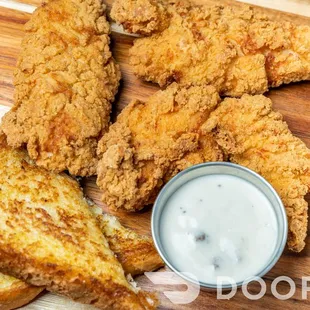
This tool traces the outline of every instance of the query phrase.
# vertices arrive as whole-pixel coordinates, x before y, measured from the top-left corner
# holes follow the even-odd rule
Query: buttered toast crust
[[[157,252],[150,237],[140,235],[133,231],[122,226],[116,217],[106,214],[102,214],[102,209],[91,202],[90,207],[92,213],[96,216],[102,232],[108,241],[111,249],[116,255],[118,260],[121,264],[126,274],[130,274],[134,276],[141,274],[147,271],[152,271],[164,266],[163,262]],[[33,286],[15,278],[0,273],[0,310],[9,310],[17,308],[29,303],[40,293],[44,290],[44,288]]]
[[[158,301],[151,295],[133,288],[126,280],[122,267],[111,250],[88,206],[78,183],[64,174],[59,175],[48,172],[41,168],[35,167],[24,152],[12,150],[2,143],[0,150],[0,208],[2,216],[0,218],[0,271],[23,280],[30,284],[38,286],[45,286],[48,290],[65,295],[79,302],[91,304],[101,309],[153,309]]]
[[[126,274],[130,274],[134,276],[141,274],[147,271],[152,271],[164,266],[163,262],[158,254],[150,237],[137,234],[136,232],[122,226],[116,217],[106,214],[102,214],[102,209],[91,202],[90,207],[92,212],[96,217],[103,233],[109,243],[111,249],[116,255],[118,260],[121,264]],[[15,278],[0,273],[0,310],[9,310],[18,308],[30,302],[40,293],[41,293],[45,288],[33,286]]]
[[[157,252],[152,241],[152,239],[146,236],[142,236],[133,231],[122,226],[118,220],[113,216],[106,214],[97,216],[102,231],[109,243],[111,250],[116,254],[126,273],[130,274],[133,276],[141,274],[147,271],[153,271],[163,266],[164,264]]]
[[[8,310],[15,309],[27,304],[31,301],[45,289],[41,287],[35,287],[13,277],[8,276],[0,273],[0,310]]]

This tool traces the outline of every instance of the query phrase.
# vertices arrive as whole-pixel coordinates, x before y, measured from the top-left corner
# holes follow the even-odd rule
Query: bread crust
[[[136,295],[129,289],[112,281],[102,282],[90,276],[79,274],[72,270],[70,272],[70,266],[67,266],[67,270],[62,266],[53,265],[45,262],[35,261],[32,258],[22,257],[9,246],[1,249],[0,257],[1,259],[0,266],[0,270],[13,276],[23,280],[36,286],[46,286],[49,291],[61,294],[81,303],[88,304],[93,304],[100,309],[122,309],[127,310],[152,309],[146,300],[148,296],[141,292]]]
[[[126,274],[130,274],[134,276],[141,274],[147,271],[150,272],[164,266],[164,264],[157,251],[151,238],[147,236],[140,235],[133,231],[122,226],[118,220],[113,216],[106,214],[97,216],[97,218],[102,231],[109,243],[110,248],[116,255],[118,260],[121,264]]]
[[[102,209],[91,203],[90,208],[97,219],[101,229],[108,241],[111,249],[116,255],[118,260],[121,264],[126,274],[130,274],[134,276],[141,274],[147,271],[153,271],[163,266],[164,264],[157,252],[151,238],[147,236],[143,236],[127,228],[123,227],[115,217],[108,214],[102,214]],[[9,310],[18,308],[29,303],[43,291],[45,287],[39,287],[27,284],[21,280],[6,275],[0,274],[0,310]]]
[[[5,275],[0,275],[0,285],[5,285],[5,287],[0,288],[0,310],[8,310],[15,309],[27,304],[40,294],[45,288],[32,286],[22,281]]]

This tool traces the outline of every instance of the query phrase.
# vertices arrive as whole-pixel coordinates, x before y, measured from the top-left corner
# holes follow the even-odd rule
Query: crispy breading
[[[148,35],[156,31],[163,30],[169,26],[169,15],[166,9],[164,4],[159,1],[153,0],[135,0],[121,1],[117,0],[113,2],[111,11],[111,15],[118,23],[123,25],[126,30],[131,33],[141,34]]]
[[[29,284],[46,287],[48,290],[62,294],[82,303],[92,304],[101,309],[153,309],[156,305],[157,301],[152,294],[144,292],[133,287],[126,280],[122,266],[117,260],[90,209],[77,182],[65,174],[58,175],[36,166],[23,151],[9,149],[3,142],[0,148],[0,207],[1,211],[0,224],[0,271],[25,281]]]
[[[202,130],[208,133],[213,133],[215,139],[231,161],[251,169],[265,177],[273,186],[280,196],[286,208],[289,224],[288,246],[291,250],[299,252],[304,248],[307,231],[307,215],[308,205],[304,197],[310,190],[310,151],[303,142],[292,134],[288,128],[287,123],[283,121],[281,114],[272,110],[272,104],[271,100],[261,95],[255,96],[244,95],[241,99],[226,98],[211,115],[208,121],[202,126]]]
[[[134,100],[122,111],[115,123],[111,125],[108,133],[104,135],[98,145],[99,162],[97,184],[104,191],[102,199],[111,209],[122,209],[128,211],[140,210],[146,205],[153,203],[156,196],[162,187],[169,179],[180,171],[194,164],[209,161],[216,161],[224,159],[221,152],[211,136],[200,134],[200,127],[206,120],[220,99],[214,87],[210,86],[202,87],[182,87],[174,84],[163,91],[158,91],[145,102]]]
[[[151,81],[163,86],[175,81],[181,84],[192,85],[213,84],[222,95],[239,97],[243,94],[260,94],[266,92],[269,87],[276,87],[282,84],[310,79],[310,25],[296,25],[290,22],[275,20],[248,6],[199,6],[184,0],[158,0],[116,0],[113,5],[111,15],[118,23],[122,24],[127,31],[149,35],[149,37],[136,39],[133,46],[130,50],[130,62],[136,75],[147,81]],[[146,17],[141,21],[141,15]]]
[[[101,0],[54,0],[45,3],[35,11],[31,19],[25,26],[26,35],[23,40],[14,79],[15,89],[15,104],[11,111],[7,113],[3,119],[2,128],[6,135],[9,145],[15,148],[26,145],[30,156],[38,165],[57,172],[68,170],[71,174],[84,176],[95,174],[97,162],[96,153],[97,141],[108,128],[112,101],[119,85],[120,71],[113,59],[109,47],[110,40],[109,36],[110,28],[105,16],[105,6]]]

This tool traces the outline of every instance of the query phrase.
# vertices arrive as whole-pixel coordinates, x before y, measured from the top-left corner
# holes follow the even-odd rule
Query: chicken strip
[[[298,252],[304,248],[307,231],[307,215],[308,205],[304,196],[309,192],[310,184],[310,151],[302,141],[290,132],[280,113],[272,111],[272,104],[271,100],[261,95],[253,96],[245,95],[240,99],[225,99],[211,115],[209,119],[202,127],[204,132],[213,134],[215,139],[224,152],[232,162],[248,167],[265,177],[273,186],[280,196],[286,208],[289,224],[288,246],[292,250]]]
[[[292,82],[310,79],[310,25],[296,25],[290,22],[277,21],[246,5],[238,7],[232,6],[197,6],[185,0],[116,0],[113,5],[111,15],[118,23],[122,24],[127,31],[150,36],[136,39],[133,46],[130,50],[130,61],[136,75],[147,81],[151,81],[163,86],[167,85],[174,81],[184,85],[194,85],[213,84],[222,95],[239,97],[243,94],[260,94],[266,92],[269,87],[275,87]]]
[[[157,303],[156,298],[151,293],[147,293],[134,287],[127,281],[122,267],[109,247],[108,241],[102,233],[98,224],[77,182],[65,174],[55,174],[34,165],[25,152],[8,148],[1,136],[0,151],[0,208],[1,212],[0,223],[0,271],[4,273],[22,280],[32,285],[45,287],[50,291],[62,294],[82,303],[91,304],[101,309],[142,309],[154,309]]]
[[[16,148],[26,144],[30,157],[40,166],[56,172],[67,170],[74,175],[88,176],[95,174],[97,162],[96,153],[97,142],[108,127],[110,118],[111,104],[118,87],[120,78],[120,70],[113,60],[109,47],[110,40],[109,36],[110,28],[105,16],[105,6],[101,0],[51,0],[35,11],[31,19],[25,26],[26,35],[22,42],[22,48],[14,78],[15,90],[15,103],[12,109],[3,119],[2,128],[6,135],[9,145]]]
[[[168,4],[178,2],[176,1],[173,2],[169,0],[165,1],[158,0],[115,0],[113,3],[110,15],[115,20],[120,24],[123,25],[124,29],[130,33],[145,35],[150,35],[156,32],[162,31],[169,27],[170,19],[167,7]]]
[[[218,161],[223,159],[222,153],[210,134],[201,135],[200,127],[206,120],[220,99],[214,87],[210,86],[204,87],[195,86],[191,87],[181,87],[176,84],[173,84],[165,90],[157,92],[145,102],[134,100],[122,111],[117,120],[110,128],[108,133],[103,136],[98,145],[99,162],[97,184],[104,191],[102,199],[111,209],[122,209],[128,211],[136,211],[141,209],[146,205],[153,203],[159,191],[168,180],[180,171],[194,164],[210,161]]]

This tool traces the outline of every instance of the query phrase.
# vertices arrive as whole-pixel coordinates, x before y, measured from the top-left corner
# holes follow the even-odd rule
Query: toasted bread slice
[[[108,214],[102,214],[102,209],[91,202],[90,207],[92,212],[96,217],[101,229],[109,244],[111,249],[116,255],[126,274],[130,274],[134,276],[141,274],[147,271],[153,271],[163,266],[164,264],[157,252],[150,237],[140,235],[133,231],[121,225],[117,218]],[[15,309],[29,303],[40,293],[44,290],[44,288],[30,285],[13,277],[5,275],[0,273],[0,310],[8,310]]]
[[[153,309],[157,302],[153,295],[139,290],[131,286],[126,279],[122,267],[109,247],[108,242],[103,235],[77,183],[65,174],[57,175],[35,166],[24,152],[10,149],[3,142],[0,146],[0,208],[1,212],[0,223],[0,270],[5,274],[9,274],[36,286],[45,286],[48,290],[62,294],[82,303],[92,304],[101,309]]]
[[[111,250],[116,254],[119,261],[122,265],[125,273],[130,274],[133,276],[140,274],[147,271],[153,271],[163,266],[164,264],[157,252],[150,237],[140,235],[137,233],[121,225],[116,217],[106,214],[102,214],[102,210],[94,204],[91,204],[91,210],[96,216],[101,229],[109,244]]]
[[[116,218],[105,213],[101,218],[102,223],[101,226],[104,233],[109,243],[111,249],[117,256],[125,271],[133,276],[138,275],[147,271],[153,271],[163,266],[164,264],[157,252],[150,237],[140,235],[133,231],[122,226]]]
[[[141,274],[146,271],[151,271],[163,266],[163,262],[159,256],[153,244],[152,239],[146,236],[142,236],[127,228],[123,227],[115,217],[107,214],[102,214],[102,209],[100,208],[90,201],[88,201],[92,212],[96,217],[102,231],[109,243],[110,247],[115,254],[122,265],[126,274],[136,275]],[[36,297],[44,288],[30,285],[22,281],[10,276],[4,275],[0,273],[0,310],[6,310],[18,308],[28,303]]]
[[[28,303],[35,298],[38,294],[45,289],[41,287],[35,287],[13,277],[8,276],[0,273],[0,310],[8,310],[15,309],[24,305]]]
[[[150,237],[140,235],[133,231],[121,225],[119,221],[115,217],[108,214],[102,214],[102,209],[90,202],[90,209],[97,219],[101,229],[109,244],[111,249],[116,255],[126,274],[130,274],[134,276],[141,274],[147,271],[153,271],[163,266],[164,264],[157,252]],[[10,276],[4,275],[0,273],[0,310],[8,310],[20,307],[30,302],[40,293],[44,290],[44,288],[30,285],[22,281]]]

